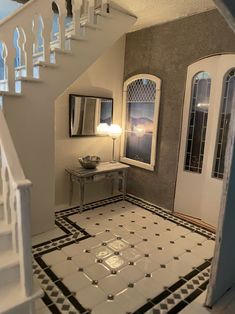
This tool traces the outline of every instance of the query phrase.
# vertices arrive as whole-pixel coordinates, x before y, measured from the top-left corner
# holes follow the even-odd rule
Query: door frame
[[[220,202],[222,187],[222,180],[212,177],[213,166],[210,159],[214,159],[214,157],[217,135],[216,131],[214,135],[211,130],[216,126],[217,128],[220,111],[222,91],[223,89],[216,86],[223,83],[224,77],[218,78],[217,73],[221,71],[220,66],[222,58],[231,63],[231,58],[235,58],[235,54],[214,54],[200,59],[188,66],[187,73],[182,121],[181,134],[179,148],[179,154],[177,174],[175,189],[174,207],[173,212],[185,214],[197,218],[201,218],[213,225],[217,225],[217,221],[219,213],[219,205],[213,215],[209,215],[206,211],[203,211],[203,207],[211,205],[209,200],[201,183],[203,180],[203,184],[210,183],[210,188],[214,191],[215,199],[212,201],[216,204]],[[184,169],[185,157],[187,144],[187,140],[189,117],[191,107],[192,95],[193,91],[192,84],[194,76],[201,72],[208,72],[211,78],[210,103],[214,105],[209,107],[208,113],[207,130],[206,134],[203,164],[201,173],[186,171]],[[194,203],[190,211],[190,205],[192,197],[196,197],[197,202]],[[189,195],[189,202],[185,198],[185,194]],[[189,186],[193,186],[193,183],[195,183],[194,189],[188,188]],[[184,208],[188,208],[188,210],[181,210],[180,205]]]

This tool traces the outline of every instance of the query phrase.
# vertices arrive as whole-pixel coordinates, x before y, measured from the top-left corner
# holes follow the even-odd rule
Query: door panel
[[[217,55],[199,61],[188,67],[184,107],[181,140],[177,181],[176,188],[175,203],[174,210],[201,219],[211,224],[216,226],[217,222],[220,205],[220,201],[222,190],[222,180],[212,176],[214,161],[214,156],[216,149],[217,130],[220,113],[221,100],[223,89],[224,76],[235,63],[235,55]],[[196,141],[200,148],[200,153],[193,151],[190,157],[194,159],[193,166],[197,165],[197,169],[191,169],[188,164],[188,158],[187,154],[189,145],[190,121],[192,114],[191,110],[195,99],[195,92],[193,83],[195,83],[195,75],[205,72],[211,77],[210,97],[204,97],[199,96],[195,106],[198,117],[195,121],[198,134]],[[200,128],[207,130],[200,133]],[[202,148],[204,145],[204,151]]]

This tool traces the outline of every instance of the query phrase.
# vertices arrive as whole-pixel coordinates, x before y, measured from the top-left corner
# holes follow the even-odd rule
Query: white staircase
[[[48,230],[53,227],[54,219],[53,207],[54,203],[55,159],[54,155],[55,139],[54,103],[56,98],[78,78],[88,67],[123,35],[127,32],[136,19],[136,18],[120,11],[108,5],[107,0],[73,0],[73,19],[65,25],[65,20],[67,15],[66,0],[56,0],[59,11],[58,24],[58,33],[51,35],[53,21],[52,0],[31,0],[13,15],[0,23],[0,37],[6,48],[3,53],[5,57],[6,75],[2,84],[2,93],[3,111],[25,174],[33,183],[31,199],[32,203],[32,226],[34,234]],[[18,39],[18,46],[21,52],[20,56],[21,64],[15,70],[13,61],[16,53],[11,35],[17,27],[20,35]]]
[[[34,299],[40,296],[41,291],[34,288],[32,280],[31,251],[31,214],[34,232],[43,232],[54,225],[54,166],[55,158],[54,153],[55,139],[54,130],[55,126],[54,109],[55,99],[68,87],[108,48],[118,39],[129,30],[136,18],[118,10],[109,5],[107,0],[72,0],[73,19],[68,23],[66,4],[66,0],[31,0],[11,16],[0,22],[0,39],[3,48],[1,52],[4,59],[4,77],[0,84],[0,238],[0,313],[25,314],[34,313]],[[58,30],[52,34],[53,25],[55,18],[53,20],[52,2],[58,7]],[[14,47],[13,34],[16,29],[18,33],[17,47],[20,64],[15,68],[16,47]]]
[[[33,313],[33,308],[34,300],[42,294],[42,291],[34,286],[32,279],[31,250],[30,210],[30,189],[31,185],[30,181],[26,180],[20,164],[2,111],[0,109],[0,313]]]

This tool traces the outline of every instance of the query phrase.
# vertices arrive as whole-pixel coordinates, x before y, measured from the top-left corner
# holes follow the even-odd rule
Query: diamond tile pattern
[[[207,231],[173,216],[156,207],[128,196],[125,202],[118,197],[87,205],[84,212],[78,213],[76,209],[71,209],[56,213],[56,219],[64,226],[68,232],[62,239],[52,239],[47,243],[33,247],[33,253],[36,259],[33,264],[35,276],[46,293],[48,306],[55,306],[60,313],[100,313],[105,314],[116,313],[133,313],[146,305],[157,313],[165,313],[187,298],[197,289],[202,289],[208,280],[210,264],[202,271],[197,271],[189,281],[184,277],[213,256],[214,240],[214,235]],[[156,305],[155,298],[166,290],[168,295]],[[137,313],[146,313],[144,309]],[[175,290],[169,287],[177,286]],[[179,286],[173,284],[180,282]]]

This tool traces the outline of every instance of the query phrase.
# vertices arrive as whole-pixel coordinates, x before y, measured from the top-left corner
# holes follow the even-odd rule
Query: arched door
[[[198,218],[216,227],[219,213],[222,188],[225,150],[231,110],[231,104],[234,93],[235,83],[234,75],[235,65],[235,55],[226,54],[228,55],[218,55],[201,60],[189,66],[187,76],[182,129],[179,161],[174,210],[178,212]]]

